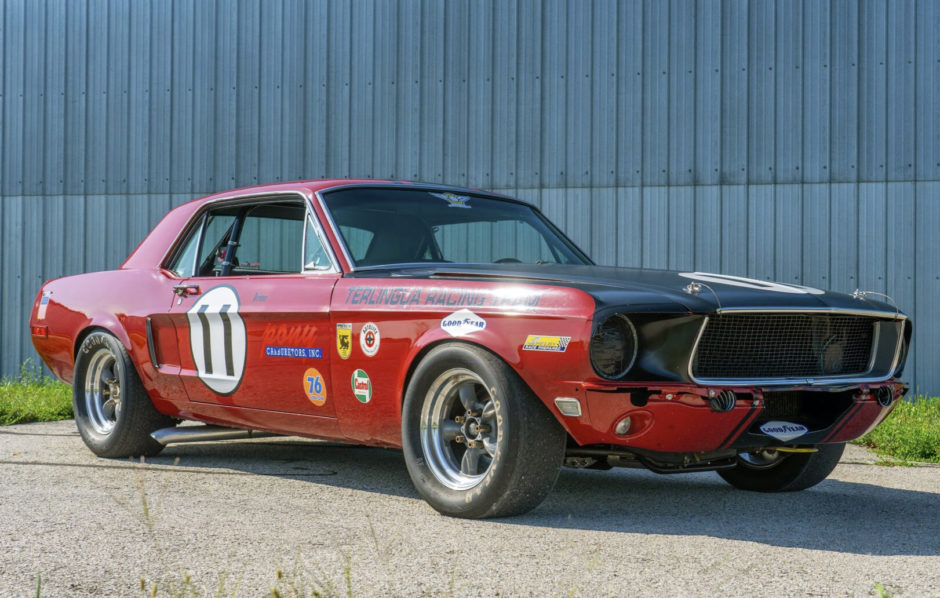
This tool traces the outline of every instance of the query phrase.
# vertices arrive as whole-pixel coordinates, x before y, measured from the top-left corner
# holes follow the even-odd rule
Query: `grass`
[[[872,449],[882,457],[891,457],[906,462],[925,462],[940,463],[940,397],[917,396],[913,401],[901,401],[891,414],[874,430],[855,442]]]
[[[73,418],[71,387],[51,377],[42,375],[39,369],[27,362],[21,368],[19,376],[0,378],[0,425],[9,425],[21,423],[54,421]]]

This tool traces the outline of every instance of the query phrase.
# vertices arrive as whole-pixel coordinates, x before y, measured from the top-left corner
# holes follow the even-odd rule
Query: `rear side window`
[[[312,247],[318,240],[315,234],[305,235],[305,227],[313,228],[302,199],[259,202],[255,204],[239,203],[219,206],[204,214],[194,225],[189,237],[168,268],[181,277],[203,277],[299,273],[307,269],[330,269],[332,265],[324,249]],[[312,267],[304,267],[312,260]]]

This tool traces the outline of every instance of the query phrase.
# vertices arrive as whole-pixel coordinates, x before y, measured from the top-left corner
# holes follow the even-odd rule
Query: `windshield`
[[[474,263],[589,264],[590,260],[547,220],[528,205],[482,196],[435,190],[364,187],[327,192],[323,197],[350,255],[358,267],[411,263]]]

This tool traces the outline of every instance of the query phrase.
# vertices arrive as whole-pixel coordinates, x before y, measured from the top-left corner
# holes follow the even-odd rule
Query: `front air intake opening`
[[[758,429],[761,424],[771,421],[783,421],[805,425],[811,431],[824,429],[834,424],[853,404],[853,392],[782,391],[782,392],[764,392],[763,411],[754,423]]]
[[[866,316],[818,314],[755,313],[751,314],[725,314],[709,319],[698,345],[692,365],[692,375],[698,379],[751,379],[824,378],[866,375],[870,367],[873,348],[875,318]]]

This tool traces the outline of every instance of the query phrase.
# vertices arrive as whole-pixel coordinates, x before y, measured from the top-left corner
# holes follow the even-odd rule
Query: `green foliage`
[[[892,457],[904,461],[916,461],[940,463],[940,397],[930,397],[918,396],[912,402],[901,401],[890,415],[874,430],[855,442],[875,450],[879,455]]]
[[[22,366],[19,376],[0,379],[0,425],[10,425],[20,423],[51,421],[73,418],[71,387],[48,376],[42,375],[39,369],[28,361]]]

